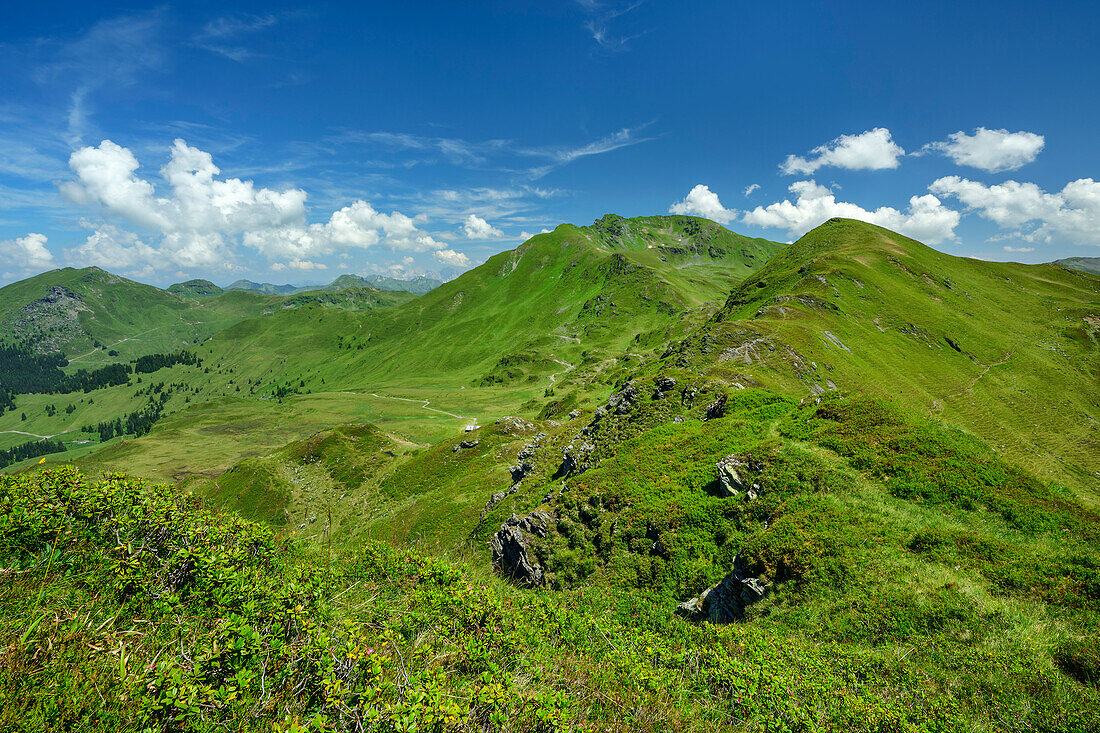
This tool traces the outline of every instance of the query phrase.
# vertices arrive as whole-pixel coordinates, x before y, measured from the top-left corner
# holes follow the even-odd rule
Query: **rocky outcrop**
[[[589,460],[591,453],[596,449],[593,444],[585,440],[578,441],[574,439],[563,451],[563,458],[562,463],[556,475],[563,476],[583,473],[590,467]]]
[[[720,418],[725,415],[726,407],[728,396],[723,392],[712,402],[707,405],[704,420],[710,420]]]
[[[478,440],[464,440],[452,447],[452,452],[457,452],[460,450],[469,449],[475,447],[480,444]]]
[[[534,468],[533,460],[539,447],[540,442],[547,437],[546,433],[540,432],[535,435],[533,439],[522,448],[517,455],[517,463],[509,468],[513,483],[518,483],[524,479]]]
[[[64,286],[50,286],[43,297],[23,306],[13,318],[2,326],[2,330],[16,340],[29,340],[34,342],[34,349],[42,354],[61,351],[64,346],[74,339],[87,335],[79,321],[79,313],[92,311],[77,294]]]
[[[531,555],[530,546],[534,537],[545,537],[552,517],[547,511],[538,510],[522,518],[511,516],[493,536],[490,542],[492,554],[492,565],[496,571],[522,585],[535,586],[543,584],[544,576],[542,567]]]
[[[499,427],[502,432],[507,434],[526,433],[535,431],[536,425],[529,421],[520,417],[510,416],[506,416],[495,421],[495,425]]]
[[[660,376],[655,381],[655,390],[652,398],[655,400],[663,399],[667,392],[671,391],[677,384],[676,380],[667,376]]]
[[[632,382],[628,382],[624,388],[610,397],[607,404],[607,409],[617,414],[622,415],[629,413],[634,407],[634,405],[639,395],[638,391]]]
[[[752,458],[735,455],[728,455],[716,463],[719,495],[725,498],[744,495],[750,500],[756,499],[762,490],[760,483],[756,481],[754,477],[763,467]]]
[[[744,618],[746,608],[762,599],[767,593],[768,585],[758,578],[746,576],[739,557],[734,560],[734,570],[717,584],[705,590],[698,596],[678,604],[676,613],[692,621],[707,621],[717,624],[728,624]]]

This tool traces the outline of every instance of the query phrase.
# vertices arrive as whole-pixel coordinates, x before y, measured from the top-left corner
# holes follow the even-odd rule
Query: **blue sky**
[[[789,241],[833,215],[855,216],[896,229],[953,254],[1029,262],[1100,254],[1100,43],[1100,12],[1095,3],[763,3],[574,0],[560,2],[247,4],[200,2],[139,8],[102,3],[21,3],[6,7],[0,42],[0,283],[55,267],[94,265],[161,285],[192,276],[225,283],[241,277],[278,282],[326,282],[345,272],[453,275],[564,221],[585,224],[610,211],[628,216],[675,212],[709,215],[738,232]]]

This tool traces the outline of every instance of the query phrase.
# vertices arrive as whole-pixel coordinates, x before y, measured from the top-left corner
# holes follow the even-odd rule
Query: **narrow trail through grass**
[[[403,398],[391,396],[381,395],[374,393],[369,393],[374,397],[381,399],[399,400],[409,402],[422,402],[420,408],[464,420],[477,420],[472,416],[463,416],[435,408],[429,407],[430,401],[411,398]]]

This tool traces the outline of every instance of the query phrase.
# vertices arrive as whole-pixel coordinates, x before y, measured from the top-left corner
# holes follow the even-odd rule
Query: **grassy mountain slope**
[[[52,271],[0,288],[0,328],[7,339],[30,341],[45,350],[62,351],[72,359],[106,360],[106,354],[90,358],[97,348],[117,350],[122,360],[143,354],[176,350],[210,335],[244,317],[259,315],[274,302],[270,298],[248,294],[226,294],[200,298],[185,297],[113,275],[98,268],[68,269]]]
[[[183,282],[173,284],[166,289],[168,292],[185,297],[201,297],[217,295],[225,291],[221,288],[208,280],[198,279],[193,279]]]
[[[832,220],[804,236],[734,290],[714,323],[669,351],[667,362],[693,366],[733,382],[779,386],[795,395],[838,389],[888,396],[974,432],[1022,465],[1085,491],[1100,479],[1100,390],[1100,279],[1052,265],[993,263],[952,257],[879,227],[849,220]]]
[[[554,369],[553,359],[565,361],[584,350],[626,345],[637,333],[672,323],[685,311],[715,300],[780,248],[774,243],[740,237],[711,222],[690,217],[656,217],[628,221],[609,216],[592,227],[561,226],[551,233],[538,235],[516,249],[496,255],[481,266],[437,288],[405,307],[360,318],[341,313],[324,313],[307,326],[295,316],[239,324],[210,342],[211,356],[247,343],[253,370],[281,360],[281,353],[295,353],[301,367],[316,365],[330,382],[353,387],[412,373],[424,378],[467,381],[485,376],[502,357],[512,354],[518,362],[540,364],[543,372]]]
[[[651,398],[647,380],[629,410],[609,416],[594,440],[616,450],[588,472],[570,477],[539,506],[551,516],[550,531],[530,545],[557,590],[532,593],[486,573],[485,560],[466,566],[369,542],[334,553],[230,515],[211,513],[191,496],[115,476],[95,483],[66,468],[0,479],[0,559],[7,581],[0,588],[0,632],[7,654],[0,670],[0,720],[9,727],[76,726],[262,730],[394,728],[401,725],[433,730],[713,730],[1090,731],[1100,716],[1097,517],[1057,491],[1015,470],[970,437],[870,400],[830,399],[803,407],[779,395],[753,390],[729,394],[724,416],[703,421],[701,405],[685,406],[678,391]],[[694,624],[673,615],[675,603],[728,572],[734,556],[768,585],[767,594],[734,625]],[[363,455],[386,449],[386,437],[360,426],[294,445],[282,458],[355,474],[337,461],[352,441],[369,443]],[[753,462],[759,498],[715,496],[713,461],[732,450]],[[720,388],[677,375],[709,400]],[[457,452],[459,462],[483,460],[474,448]]]
[[[240,279],[226,286],[225,290],[234,290],[253,291],[265,294],[274,295],[289,295],[299,291],[302,287],[286,284],[280,285],[269,283],[260,283],[244,279]],[[315,289],[317,286],[308,286]]]

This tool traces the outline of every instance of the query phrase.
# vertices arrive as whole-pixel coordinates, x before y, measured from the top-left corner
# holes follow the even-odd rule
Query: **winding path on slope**
[[[170,324],[149,329],[133,336],[121,339],[98,350],[98,348],[86,353],[72,358],[68,360],[70,364],[75,361],[79,360],[98,352],[107,350],[124,342],[137,339],[151,332],[163,329],[187,325],[201,325],[206,322],[199,321],[194,322],[185,322]],[[115,363],[113,362],[103,362],[106,363]]]
[[[476,422],[476,418],[469,416],[462,416],[435,408],[429,407],[430,401],[413,398],[405,398],[375,394],[371,392],[371,396],[381,399],[386,399],[413,402],[423,402],[420,406],[423,409],[450,416],[455,418],[474,421]]]
[[[18,434],[45,439],[51,439],[61,435],[75,431],[71,430],[63,431],[59,433],[51,435],[41,435],[19,430],[2,430],[0,433]]]
[[[554,373],[549,376],[549,386],[552,387],[556,382],[557,376],[573,369],[575,365],[561,360],[551,356],[551,360],[566,367],[564,370]]]

